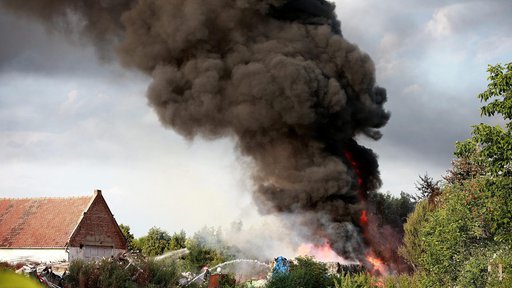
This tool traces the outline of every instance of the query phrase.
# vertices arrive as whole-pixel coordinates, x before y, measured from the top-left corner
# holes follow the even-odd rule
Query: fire
[[[367,214],[366,210],[364,210],[361,212],[360,221],[361,226],[367,226],[368,222]]]
[[[366,260],[365,266],[370,269],[367,271],[371,274],[380,278],[382,276],[386,276],[390,274],[389,269],[382,259],[378,258],[373,251],[370,244],[370,248],[365,256]],[[357,163],[352,155],[349,151],[344,151],[345,157],[351,164],[357,177],[358,188],[359,197],[363,205],[366,206],[366,191],[364,191],[362,174],[360,168],[359,163]],[[359,220],[359,223],[362,229],[363,236],[367,243],[371,243],[369,234],[368,225],[368,214],[367,210],[362,210]],[[380,281],[376,283],[377,287],[383,287],[383,283],[379,280]]]
[[[357,182],[359,187],[361,187],[363,185],[363,181],[361,173],[361,171],[358,164],[354,159],[351,153],[347,151],[344,151],[344,154],[346,158],[351,164],[357,177]],[[364,192],[360,190],[359,192]]]
[[[347,263],[348,261],[336,254],[331,247],[327,240],[324,240],[324,245],[317,245],[310,243],[305,243],[300,245],[296,253],[300,256],[310,256],[315,258],[316,260],[324,262],[334,262]]]
[[[368,271],[372,274],[378,276],[386,276],[390,274],[389,272],[389,268],[387,266],[383,261],[383,260],[373,255],[374,254],[370,252],[366,254],[366,259],[372,266],[372,271]]]

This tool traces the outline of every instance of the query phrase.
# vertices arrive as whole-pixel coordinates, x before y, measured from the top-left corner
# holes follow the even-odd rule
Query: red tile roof
[[[19,248],[38,248],[65,247],[82,216],[96,195],[86,197],[60,198],[26,198],[22,199],[4,198],[0,198],[0,247]]]

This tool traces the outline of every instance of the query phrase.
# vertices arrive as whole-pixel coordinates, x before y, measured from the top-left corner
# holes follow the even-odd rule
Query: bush
[[[271,278],[266,287],[269,288],[287,288],[285,287],[295,288],[299,287],[304,288],[313,288],[332,287],[333,283],[333,279],[328,276],[326,264],[318,262],[309,257],[296,257],[297,264],[291,263],[290,266],[290,272],[286,274],[277,275]]]
[[[105,288],[113,288],[136,287],[136,284],[131,280],[131,276],[129,270],[125,269],[126,265],[109,259],[104,259],[99,262],[87,262],[80,260],[72,262],[69,269],[69,274],[65,280],[66,284],[71,287]]]
[[[366,273],[353,274],[355,275],[348,274],[344,274],[337,276],[333,276],[334,284],[336,288],[359,288],[376,287],[377,280],[368,274]]]
[[[127,266],[116,261],[112,261],[108,259],[104,259],[99,262],[99,268],[98,266],[99,274],[99,287],[113,287],[111,288],[118,287],[120,288],[133,286],[135,283],[131,279],[130,275],[125,268]]]
[[[68,287],[106,288],[144,287],[175,287],[179,277],[179,273],[175,261],[164,261],[160,262],[152,261],[139,263],[141,270],[133,264],[128,266],[126,262],[113,261],[110,259],[105,259],[98,262],[86,262],[81,260],[73,261],[70,266],[68,276],[66,276],[65,282]]]
[[[93,264],[91,263],[86,262],[82,260],[75,260],[77,261],[72,261],[69,268],[69,274],[66,276],[65,281],[66,284],[71,287],[78,287],[80,286],[80,282],[85,283],[86,280],[89,279],[92,269]]]
[[[149,287],[153,286],[154,287],[174,287],[174,284],[178,282],[180,276],[176,262],[172,261],[163,261],[159,262],[155,261],[149,261],[147,264],[149,275]]]
[[[431,287],[426,282],[426,275],[420,272],[416,272],[415,274],[411,275],[404,274],[386,277],[383,281],[383,287],[390,288],[410,288],[427,287]]]

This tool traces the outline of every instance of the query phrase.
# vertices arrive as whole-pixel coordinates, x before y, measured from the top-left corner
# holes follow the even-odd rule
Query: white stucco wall
[[[0,261],[8,262],[13,263],[31,261],[45,263],[53,262],[68,261],[68,254],[64,248],[59,248],[51,249],[47,248],[39,249],[12,249],[0,248]]]
[[[46,248],[42,249],[12,249],[0,248],[0,262],[5,262],[14,263],[31,261],[36,262],[44,263],[68,261],[79,259],[88,260],[95,260],[112,257],[122,253],[126,251],[122,249],[113,249],[112,247],[90,246],[85,246],[82,248],[74,247],[70,247],[66,250],[65,248],[60,248],[50,249]]]
[[[90,260],[96,260],[104,258],[108,258],[125,252],[127,250],[119,249],[113,249],[112,247],[100,246],[88,246],[86,245],[81,248],[75,247],[71,247],[67,250],[69,250],[69,262],[77,259]]]

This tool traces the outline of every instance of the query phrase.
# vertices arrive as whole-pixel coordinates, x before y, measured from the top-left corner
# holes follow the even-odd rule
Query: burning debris
[[[212,1],[190,0],[152,1],[118,0],[105,1],[65,0],[6,0],[1,3],[6,8],[44,20],[55,28],[67,23],[65,30],[78,31],[95,43],[102,55],[108,55],[108,47],[114,47],[120,62],[126,67],[135,68],[153,77],[146,96],[163,124],[189,139],[199,136],[207,138],[234,137],[239,151],[253,160],[254,199],[261,213],[291,213],[307,231],[303,236],[314,245],[328,244],[336,255],[348,260],[361,262],[373,269],[376,265],[367,258],[368,253],[373,253],[366,214],[366,197],[380,186],[377,158],[372,151],[359,145],[353,138],[360,133],[374,139],[381,138],[378,129],[387,123],[390,115],[383,108],[386,98],[386,90],[375,85],[374,65],[370,57],[343,37],[332,3],[322,0],[220,0]]]

